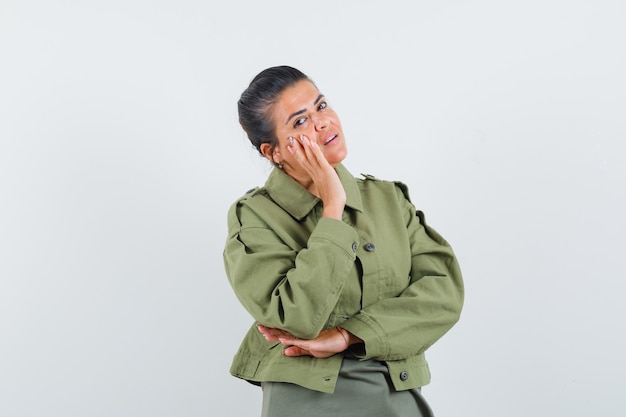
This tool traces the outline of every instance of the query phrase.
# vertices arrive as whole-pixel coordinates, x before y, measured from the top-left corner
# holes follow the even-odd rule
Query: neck
[[[319,198],[320,198],[316,184],[313,182],[312,178],[306,175],[295,175],[285,170],[285,173],[288,175],[308,191],[312,194]]]
[[[306,189],[312,194],[319,198],[320,196],[318,192],[318,188],[311,178],[300,179],[298,178],[294,178],[298,183]]]

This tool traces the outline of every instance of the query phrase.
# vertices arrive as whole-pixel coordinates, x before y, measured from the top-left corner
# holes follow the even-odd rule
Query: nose
[[[320,131],[325,129],[328,128],[329,124],[329,119],[326,117],[322,115],[316,115],[313,119],[316,131]]]

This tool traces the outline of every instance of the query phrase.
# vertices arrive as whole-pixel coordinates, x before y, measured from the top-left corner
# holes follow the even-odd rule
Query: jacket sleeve
[[[437,232],[426,224],[423,213],[416,210],[408,198],[407,189],[403,187],[396,190],[405,214],[411,254],[411,272],[408,287],[397,297],[383,299],[364,308],[340,326],[364,340],[364,351],[358,353],[364,359],[374,358],[381,360],[398,360],[423,352],[447,332],[459,320],[464,298],[464,288],[459,265],[451,247]]]
[[[302,243],[294,239],[293,229],[301,226],[298,222],[264,196],[257,195],[253,204],[244,200],[234,204],[228,212],[228,235],[223,254],[226,273],[237,297],[254,319],[264,325],[285,330],[298,337],[310,339],[316,337],[323,328],[340,296],[347,276],[355,261],[358,238],[356,230],[342,221],[322,217],[307,238]]]

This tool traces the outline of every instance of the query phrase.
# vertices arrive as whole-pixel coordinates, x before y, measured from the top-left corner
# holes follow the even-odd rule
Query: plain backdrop
[[[626,5],[622,0],[460,1],[229,1],[171,0],[47,1],[1,0],[0,19],[0,415],[4,417],[135,417],[260,416],[261,390],[229,375],[230,361],[252,320],[236,300],[223,270],[222,257],[228,206],[248,189],[263,184],[271,168],[249,144],[237,121],[236,101],[254,75],[268,66],[289,64],[312,76],[342,120],[350,152],[344,164],[352,171],[407,183],[416,206],[453,246],[462,265],[468,293],[462,319],[428,354],[434,379],[423,391],[438,417],[624,416],[626,250]]]

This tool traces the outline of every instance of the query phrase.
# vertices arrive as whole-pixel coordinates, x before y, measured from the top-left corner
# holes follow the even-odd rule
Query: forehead
[[[275,107],[274,113],[278,116],[278,113],[283,114],[286,116],[294,112],[305,109],[313,105],[320,93],[314,85],[309,80],[302,80],[291,86],[285,89],[280,95]]]

